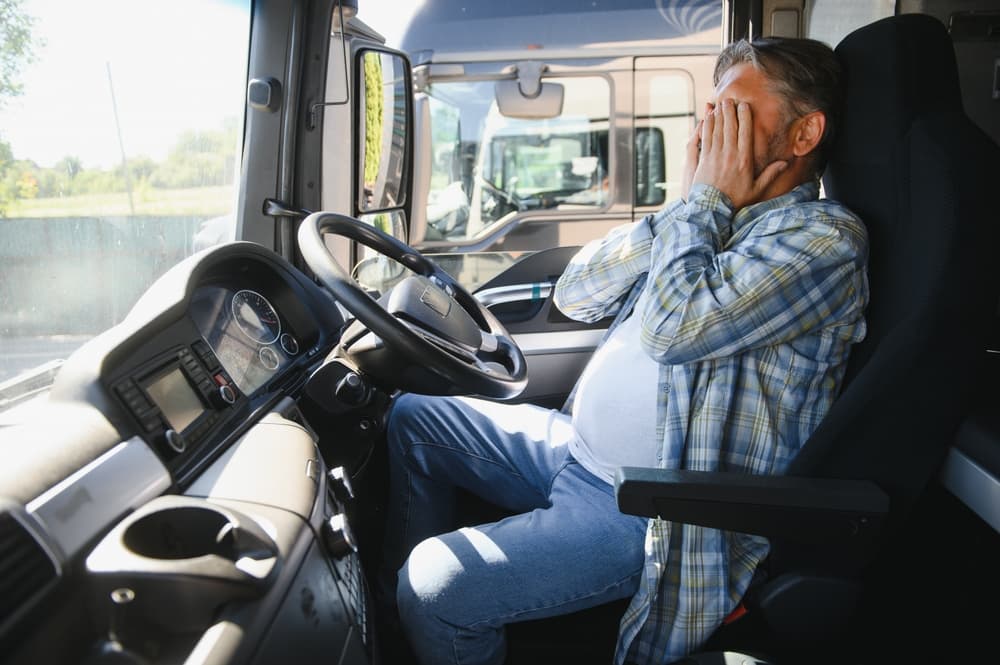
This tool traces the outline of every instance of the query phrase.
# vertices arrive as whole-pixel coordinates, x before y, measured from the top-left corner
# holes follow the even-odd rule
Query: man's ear
[[[826,121],[825,114],[821,111],[814,111],[798,119],[794,125],[791,140],[792,151],[795,156],[800,157],[808,155],[819,145],[824,133]]]

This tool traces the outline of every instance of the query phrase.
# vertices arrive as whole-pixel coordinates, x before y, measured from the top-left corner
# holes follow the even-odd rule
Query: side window
[[[552,118],[508,118],[500,113],[494,97],[495,80],[432,83],[427,89],[431,119],[431,173],[427,207],[426,240],[472,243],[518,212],[581,209],[599,210],[608,204],[608,120],[610,113],[610,85],[604,77],[548,77],[543,81],[564,86],[562,113]]]
[[[87,339],[120,322],[147,287],[174,264],[196,251],[234,238],[236,186],[240,169],[250,32],[250,2],[218,0],[147,3],[101,0],[53,3],[36,0],[4,2],[3,35],[17,38],[5,42],[0,87],[0,349],[0,384],[19,385],[63,359]]]
[[[841,39],[854,30],[875,21],[895,14],[897,3],[892,0],[873,0],[865,2],[845,2],[841,0],[815,0],[805,5],[805,36],[822,41],[834,48]]]
[[[685,146],[695,123],[694,93],[690,74],[679,70],[636,71],[635,108],[635,208],[658,207],[680,195],[680,181],[684,164]]]

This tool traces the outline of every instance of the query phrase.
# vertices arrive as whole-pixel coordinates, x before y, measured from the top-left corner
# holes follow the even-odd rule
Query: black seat
[[[748,614],[714,634],[707,649],[735,649],[764,655],[777,662],[830,662],[851,654],[847,662],[870,662],[859,645],[882,635],[875,619],[910,609],[894,607],[891,586],[883,583],[904,552],[892,544],[917,500],[940,466],[979,382],[987,329],[996,307],[1000,280],[990,272],[997,239],[996,189],[1000,184],[1000,149],[963,113],[953,46],[943,24],[926,15],[899,15],[863,27],[846,37],[836,49],[846,71],[848,85],[844,121],[823,182],[827,193],[859,214],[870,232],[870,299],[867,339],[852,350],[845,387],[825,420],[805,445],[784,478],[749,478],[722,474],[626,468],[619,475],[619,506],[626,512],[769,536],[773,550],[744,600]]]

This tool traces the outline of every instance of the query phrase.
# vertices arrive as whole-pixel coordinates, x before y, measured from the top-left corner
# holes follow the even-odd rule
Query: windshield
[[[158,277],[185,256],[233,237],[249,38],[249,0],[173,0],[159,3],[118,0],[55,2],[40,0],[0,0],[0,267],[0,411],[45,388],[63,358],[88,339],[121,321],[140,295]]]
[[[510,215],[523,211],[566,209],[576,207],[601,208],[608,203],[608,120],[610,112],[610,87],[606,78],[592,76],[548,78],[544,81],[561,84],[565,90],[561,115],[555,117],[529,120],[504,117],[498,110],[494,90],[497,81],[464,81],[432,83],[427,90],[431,120],[432,166],[427,208],[427,240],[460,240],[476,238]]]

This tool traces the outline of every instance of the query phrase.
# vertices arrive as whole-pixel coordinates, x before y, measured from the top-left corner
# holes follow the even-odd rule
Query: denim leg
[[[510,517],[493,524],[461,529],[425,540],[416,546],[400,572],[397,597],[402,624],[413,647],[423,665],[452,664],[501,664],[505,656],[504,624],[571,612],[629,596],[637,589],[643,566],[646,519],[619,513],[612,487],[571,461],[559,471],[551,488],[549,506]]]
[[[397,399],[390,416],[387,431],[389,467],[389,494],[381,587],[390,597],[394,595],[395,574],[415,545],[426,538],[454,529],[455,487],[461,487],[501,507],[520,512],[547,506],[553,478],[568,461],[567,444],[573,431],[567,417],[556,412],[530,405],[510,405],[465,398],[432,397],[406,394]]]

